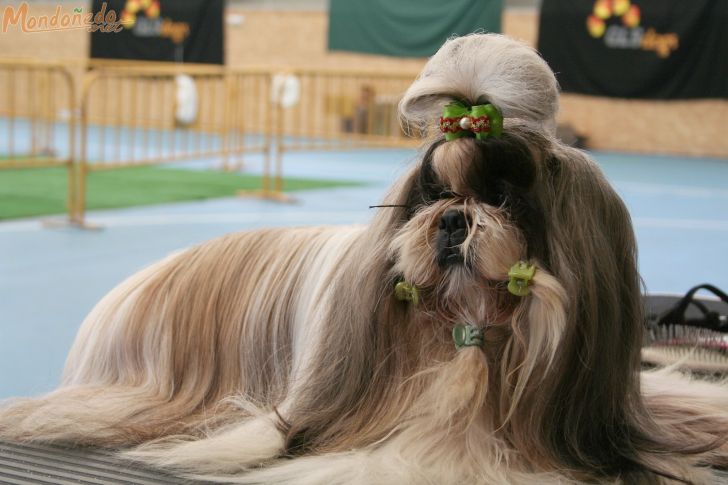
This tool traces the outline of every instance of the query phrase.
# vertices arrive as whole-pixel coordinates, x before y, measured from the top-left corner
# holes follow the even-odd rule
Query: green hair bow
[[[477,139],[481,140],[490,137],[498,137],[502,134],[503,120],[502,114],[493,104],[477,105],[469,108],[461,102],[452,102],[444,107],[442,116],[440,119],[440,128],[448,142],[473,133]]]

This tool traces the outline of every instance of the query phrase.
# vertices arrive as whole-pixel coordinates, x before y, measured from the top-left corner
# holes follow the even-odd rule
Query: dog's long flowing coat
[[[506,122],[502,138],[477,141],[472,138],[429,142],[420,160],[392,189],[385,202],[368,227],[281,229],[232,234],[171,256],[130,278],[102,300],[84,322],[68,359],[62,388],[42,398],[15,402],[0,410],[0,435],[6,439],[66,442],[124,448],[128,456],[191,474],[235,483],[364,484],[561,483],[575,481],[667,482],[673,479],[708,484],[714,479],[710,468],[728,466],[728,392],[718,384],[694,382],[667,372],[639,374],[643,327],[634,238],[627,210],[592,161],[585,154],[560,144],[552,135],[559,96],[553,74],[533,50],[499,35],[473,35],[449,41],[430,61],[400,103],[402,117],[410,127],[431,123],[447,101],[490,102],[502,109]],[[538,266],[530,295],[519,299],[506,291],[508,268],[520,259]],[[455,350],[449,333],[457,322],[485,327],[485,345]],[[459,213],[467,235],[457,249],[440,247],[444,213]],[[402,279],[417,285],[422,300],[418,306],[395,299],[393,286]],[[444,249],[459,255],[451,264],[441,258]]]

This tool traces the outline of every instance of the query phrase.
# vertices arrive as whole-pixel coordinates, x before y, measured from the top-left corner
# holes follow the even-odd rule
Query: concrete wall
[[[560,121],[570,123],[577,131],[586,136],[591,147],[604,150],[628,151],[728,157],[728,100],[718,100],[649,102],[570,95],[563,95]],[[228,10],[226,32],[226,59],[229,66],[296,66],[343,68],[363,68],[412,71],[421,68],[424,59],[396,59],[371,55],[330,52],[326,50],[327,14],[326,9],[314,8],[302,10],[243,7],[234,2]],[[81,30],[47,33],[21,33],[14,30],[0,34],[0,52],[3,57],[19,57],[49,59],[83,59],[88,53],[88,34]],[[538,12],[532,8],[511,8],[506,10],[503,23],[505,33],[534,45],[537,36]],[[33,3],[33,14],[52,13],[54,6]]]

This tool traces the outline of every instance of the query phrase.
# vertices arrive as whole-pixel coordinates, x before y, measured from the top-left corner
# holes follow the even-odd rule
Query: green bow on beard
[[[481,140],[491,137],[500,137],[502,133],[503,123],[503,117],[499,110],[492,104],[478,105],[469,108],[461,102],[452,102],[444,107],[442,116],[440,119],[440,129],[445,135],[446,141],[451,141],[466,136],[475,136],[476,139]]]

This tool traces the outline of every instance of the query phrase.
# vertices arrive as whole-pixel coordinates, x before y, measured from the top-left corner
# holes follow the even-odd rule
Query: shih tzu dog
[[[406,126],[422,130],[435,126],[418,163],[396,182],[369,226],[257,230],[229,235],[170,256],[133,276],[109,293],[84,321],[67,362],[62,387],[42,398],[12,402],[0,410],[0,437],[7,440],[54,442],[115,448],[128,457],[191,476],[230,483],[347,484],[713,483],[718,469],[728,466],[728,392],[722,384],[691,380],[672,371],[639,372],[643,322],[634,235],[625,206],[588,155],[559,143],[554,136],[559,89],[553,73],[533,49],[502,36],[478,34],[449,40],[431,60],[400,102],[400,112]]]

